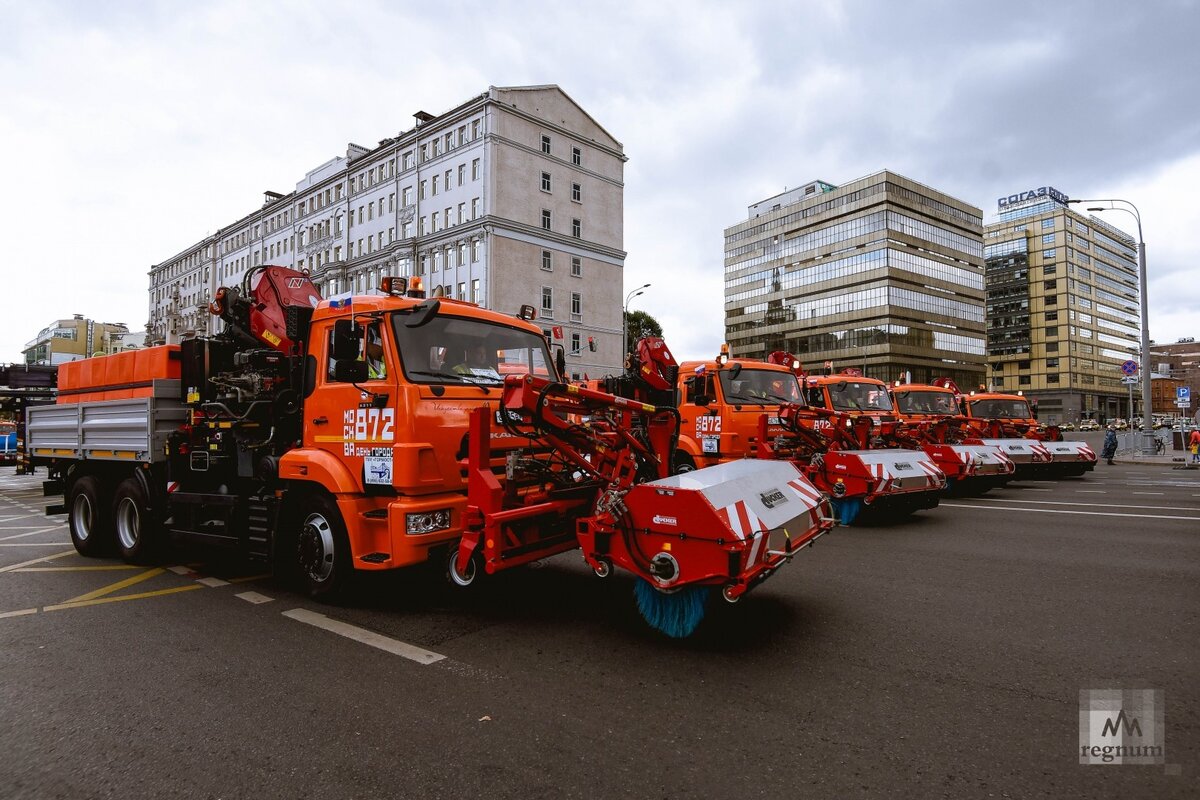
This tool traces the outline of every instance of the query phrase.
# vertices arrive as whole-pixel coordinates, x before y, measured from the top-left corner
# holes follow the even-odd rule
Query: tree
[[[638,341],[642,338],[650,336],[662,337],[662,328],[659,322],[644,311],[636,310],[625,314],[626,338],[626,346],[628,350],[632,350]]]

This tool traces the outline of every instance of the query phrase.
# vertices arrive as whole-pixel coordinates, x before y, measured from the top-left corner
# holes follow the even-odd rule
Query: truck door
[[[326,450],[344,464],[357,479],[360,487],[392,485],[392,448],[396,434],[395,406],[397,401],[393,377],[396,373],[395,349],[387,325],[378,320],[360,319],[361,326],[357,336],[356,358],[367,363],[367,378],[356,384],[338,377],[335,340],[338,335],[333,325],[328,326],[319,338],[317,358],[318,365],[316,387],[306,404],[305,446]]]

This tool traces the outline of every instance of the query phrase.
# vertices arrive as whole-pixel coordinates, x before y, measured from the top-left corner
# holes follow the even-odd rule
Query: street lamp
[[[628,353],[627,350],[627,309],[629,304],[632,299],[644,293],[644,290],[650,287],[651,283],[646,283],[630,292],[626,297],[623,304],[622,325],[622,357],[623,363]]]
[[[1149,362],[1151,357],[1148,324],[1148,295],[1145,245],[1140,214],[1137,208],[1132,202],[1121,199],[1074,199],[1066,201],[1071,204],[1082,203],[1108,203],[1108,206],[1093,206],[1086,208],[1090,212],[1101,212],[1111,210],[1119,210],[1131,214],[1136,220],[1138,231],[1138,255],[1141,321],[1141,354],[1143,415],[1142,436],[1142,454],[1151,455],[1155,454],[1152,414],[1151,368]],[[1132,407],[1129,413],[1132,419],[1133,413]],[[1113,205],[1119,203],[1124,206]]]

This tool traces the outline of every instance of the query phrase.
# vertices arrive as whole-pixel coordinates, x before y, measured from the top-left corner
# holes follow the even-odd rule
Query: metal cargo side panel
[[[65,455],[67,450],[78,457],[79,435],[79,417],[77,404],[33,406],[27,409],[26,437],[28,451],[36,456],[55,455]]]
[[[680,489],[700,492],[714,509],[722,509],[741,503],[770,529],[792,524],[798,517],[805,516],[820,505],[822,495],[791,462],[750,459],[742,459],[642,484],[653,489]]]

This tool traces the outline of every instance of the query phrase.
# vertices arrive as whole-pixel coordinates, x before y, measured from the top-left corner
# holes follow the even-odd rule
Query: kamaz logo
[[[1126,717],[1124,710],[1122,708],[1116,717],[1106,720],[1103,726],[1101,736],[1117,735],[1119,730],[1123,728],[1126,736],[1136,735],[1140,737],[1143,735],[1138,718]]]
[[[777,488],[764,493],[760,494],[760,499],[763,505],[770,509],[772,509],[787,502],[787,497]]]

